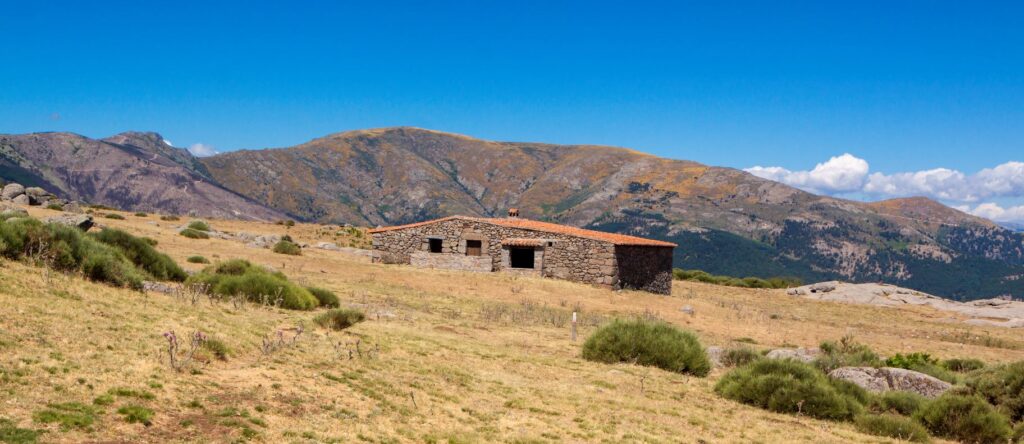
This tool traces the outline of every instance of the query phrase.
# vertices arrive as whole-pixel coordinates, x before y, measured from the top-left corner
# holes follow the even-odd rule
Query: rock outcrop
[[[851,382],[871,392],[878,393],[888,391],[905,391],[915,393],[925,397],[932,398],[938,397],[951,388],[951,384],[923,373],[905,369],[887,367],[883,368],[863,367],[842,367],[829,372],[829,377]]]
[[[769,359],[792,359],[807,363],[814,361],[820,353],[819,349],[811,348],[784,348],[769,351],[765,356]]]
[[[1024,302],[999,299],[985,299],[968,302],[956,302],[918,291],[885,284],[859,284],[831,281],[788,289],[786,294],[816,300],[890,307],[924,306],[968,317],[964,322],[974,325],[989,325],[1013,328],[1024,327]]]
[[[68,213],[65,213],[60,215],[49,217],[44,219],[44,222],[61,224],[75,227],[80,229],[83,231],[88,231],[94,224],[92,215]]]

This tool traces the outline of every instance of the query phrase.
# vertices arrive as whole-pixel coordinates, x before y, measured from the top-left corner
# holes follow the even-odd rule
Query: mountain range
[[[885,281],[960,300],[1006,295],[1024,298],[1024,235],[925,198],[906,198],[867,203],[816,195],[734,169],[658,157],[628,149],[600,146],[487,141],[460,135],[415,128],[388,128],[337,133],[292,147],[238,151],[200,158],[167,144],[159,134],[130,132],[99,140],[68,133],[0,134],[0,178],[42,187],[66,198],[132,210],[263,220],[292,218],[303,221],[377,226],[406,223],[455,214],[495,217],[516,206],[525,217],[676,242],[675,266],[737,276],[795,276],[808,281],[838,279],[859,282]]]

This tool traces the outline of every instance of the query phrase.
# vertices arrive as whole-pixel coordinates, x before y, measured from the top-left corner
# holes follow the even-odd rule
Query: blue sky
[[[155,130],[179,146],[219,150],[288,146],[337,131],[373,127],[411,125],[500,140],[619,145],[670,157],[741,168],[819,192],[868,199],[923,193],[977,213],[996,218],[996,205],[1003,220],[1024,220],[1024,163],[1024,134],[1024,36],[1022,3],[914,2],[662,2],[325,2],[103,2],[5,1],[0,19],[0,134],[58,130],[102,137],[128,130]]]

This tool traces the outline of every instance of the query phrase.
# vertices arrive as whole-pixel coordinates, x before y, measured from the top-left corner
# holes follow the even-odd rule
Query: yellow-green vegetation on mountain
[[[811,404],[777,403],[776,412],[715,391],[732,369],[698,364],[682,373],[670,357],[634,365],[631,355],[588,360],[584,343],[603,327],[615,330],[613,319],[672,325],[681,335],[660,327],[630,338],[686,336],[683,354],[694,353],[692,343],[754,353],[751,358],[730,353],[730,366],[757,359],[768,349],[815,346],[848,334],[878,354],[910,362],[913,351],[947,362],[956,358],[980,359],[988,365],[981,371],[1024,359],[1024,343],[1015,330],[958,323],[958,316],[924,307],[885,308],[811,301],[786,295],[784,291],[737,288],[677,281],[670,296],[605,289],[563,281],[374,264],[347,252],[311,249],[298,256],[280,255],[233,238],[190,239],[177,234],[182,222],[117,212],[124,219],[99,219],[96,223],[146,239],[191,273],[211,266],[185,260],[200,253],[216,264],[239,258],[283,274],[293,283],[334,292],[339,308],[288,310],[263,301],[180,292],[137,291],[84,280],[80,274],[47,273],[30,261],[0,260],[0,436],[18,436],[24,442],[448,442],[479,443],[502,442],[897,442],[858,422],[787,413],[793,408],[811,409]],[[214,232],[292,236],[297,243],[314,243],[323,226],[300,223],[294,226],[215,219],[207,222]],[[571,341],[571,312],[579,312],[579,340]],[[940,432],[949,425],[938,416],[924,420]],[[43,219],[58,212],[34,207],[30,215]],[[175,365],[168,359],[171,337],[178,343]],[[999,393],[979,386],[980,393]]]
[[[56,192],[125,209],[257,218],[270,221],[287,217],[302,221],[369,226],[409,223],[448,215],[501,216],[513,206],[525,217],[676,242],[675,267],[731,276],[794,276],[806,282],[833,280],[891,283],[946,297],[970,299],[1007,295],[1024,298],[1024,236],[922,197],[866,203],[819,196],[737,170],[651,156],[628,149],[598,146],[486,141],[460,135],[413,128],[388,128],[337,133],[290,148],[237,151],[199,159],[165,145],[153,134],[128,133],[98,142],[71,135],[38,134],[0,137],[0,176],[8,180],[19,177],[46,178]],[[80,145],[124,160],[114,174],[69,148]],[[44,162],[36,152],[55,153]],[[155,164],[174,171],[154,173]]]

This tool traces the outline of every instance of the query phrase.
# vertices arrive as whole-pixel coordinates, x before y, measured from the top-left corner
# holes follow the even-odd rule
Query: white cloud
[[[869,163],[863,159],[858,158],[846,152],[845,154],[831,158],[826,162],[817,164],[812,171],[793,171],[780,167],[768,167],[756,166],[744,170],[756,176],[780,182],[816,193],[837,194],[861,191],[869,172]]]
[[[187,149],[195,156],[200,157],[205,157],[212,156],[218,154],[218,152],[212,146],[201,143],[191,144]]]
[[[1024,205],[1004,208],[995,203],[982,203],[972,209],[967,205],[955,207],[958,209],[980,217],[983,217],[998,222],[1009,222],[1024,223]]]
[[[889,175],[878,173],[871,174],[863,189],[865,193],[882,196],[927,196],[942,199],[969,202],[978,200],[977,190],[969,185],[969,177],[958,171],[942,168],[913,172],[896,173]]]
[[[1002,197],[1024,197],[1024,162],[1012,161],[969,175],[957,170],[943,168],[888,174],[878,172],[869,174],[869,162],[849,154],[844,154],[817,165],[812,171],[791,171],[781,167],[767,167],[757,166],[744,170],[754,175],[783,183],[816,193],[831,194],[861,193],[881,198],[919,196],[925,196],[947,201],[976,203],[986,199]]]

